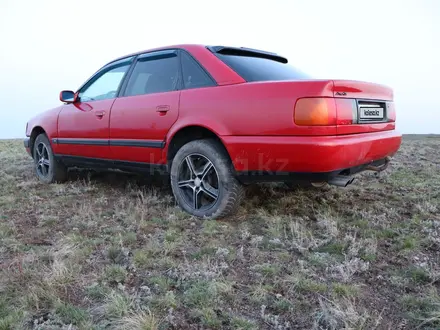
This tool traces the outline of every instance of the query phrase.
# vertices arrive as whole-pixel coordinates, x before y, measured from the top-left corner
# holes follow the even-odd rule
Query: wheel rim
[[[194,210],[199,211],[208,209],[215,205],[219,197],[219,179],[217,171],[212,162],[205,156],[198,154],[191,154],[184,158],[179,166],[177,180],[177,184],[179,193],[187,204]]]
[[[35,160],[36,162],[36,169],[38,174],[43,177],[47,177],[49,175],[50,165],[49,154],[48,150],[46,146],[43,142],[41,142],[37,145],[36,150]]]

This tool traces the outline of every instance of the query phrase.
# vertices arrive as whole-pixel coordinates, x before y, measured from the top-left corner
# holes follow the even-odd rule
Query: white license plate
[[[361,108],[360,109],[360,119],[383,119],[384,115],[384,109],[379,107],[363,107]]]

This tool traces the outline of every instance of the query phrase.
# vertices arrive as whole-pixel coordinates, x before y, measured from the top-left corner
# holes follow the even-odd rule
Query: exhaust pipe
[[[354,181],[354,177],[348,176],[339,175],[334,177],[328,181],[328,184],[337,186],[341,187],[345,187],[352,183]]]
[[[370,165],[366,167],[366,170],[377,172],[381,172],[385,170],[389,166],[391,159],[388,155],[385,159],[385,163],[384,164],[380,166],[376,166]]]

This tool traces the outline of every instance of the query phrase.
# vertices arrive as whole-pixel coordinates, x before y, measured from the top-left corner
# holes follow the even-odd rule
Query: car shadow
[[[164,193],[172,193],[170,182],[169,175],[165,174],[148,174],[134,173],[108,169],[85,169],[73,168],[68,170],[68,181],[87,181],[107,185],[113,188],[125,189],[128,184],[142,188],[153,188]],[[246,195],[257,196],[262,197],[266,195],[270,189],[272,195],[284,194],[289,192],[294,193],[300,191],[306,192],[311,191],[317,191],[318,189],[312,187],[306,188],[304,187],[290,188],[282,183],[255,183],[246,185]]]

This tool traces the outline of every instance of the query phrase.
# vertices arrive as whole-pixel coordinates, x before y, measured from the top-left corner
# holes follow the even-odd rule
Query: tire
[[[226,153],[224,149],[217,141],[210,139],[203,139],[189,142],[179,149],[172,162],[170,174],[171,187],[175,198],[180,207],[191,215],[202,218],[217,219],[226,217],[234,214],[240,205],[244,195],[244,188],[234,175],[234,170],[228,154]]]
[[[36,137],[33,146],[33,157],[35,165],[34,168],[36,174],[39,180],[44,183],[48,184],[57,182],[58,183],[65,182],[67,179],[67,168],[62,164],[55,159],[49,140],[45,134],[41,134]]]

